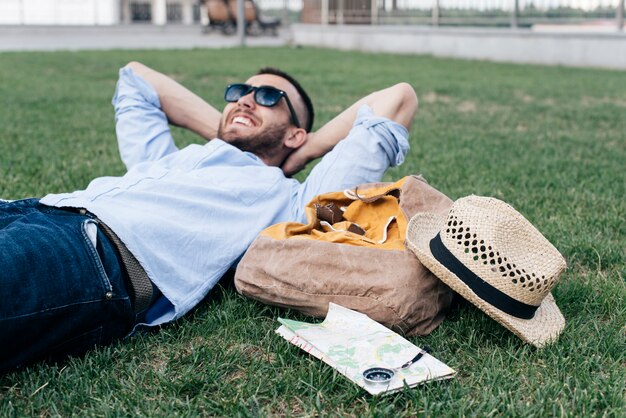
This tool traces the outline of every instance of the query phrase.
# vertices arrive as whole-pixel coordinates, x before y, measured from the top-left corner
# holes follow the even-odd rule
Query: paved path
[[[97,50],[120,49],[179,49],[202,48],[222,48],[239,46],[239,40],[236,35],[230,36],[223,35],[218,31],[204,33],[199,25],[192,26],[172,25],[161,27],[150,25],[133,24],[135,25],[105,26],[0,26],[0,51],[43,51],[66,50]],[[277,36],[266,36],[246,37],[246,46],[280,46],[288,43],[290,38],[290,29],[282,29]]]

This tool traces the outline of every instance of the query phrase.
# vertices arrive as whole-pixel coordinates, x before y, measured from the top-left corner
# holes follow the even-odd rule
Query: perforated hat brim
[[[541,347],[557,338],[565,326],[565,320],[554,300],[553,296],[549,294],[545,297],[532,319],[525,320],[510,315],[494,307],[476,295],[473,290],[435,258],[430,249],[430,242],[442,229],[446,221],[446,214],[418,213],[410,221],[407,228],[407,245],[416,255],[421,263],[453,290],[480,309],[523,340],[536,346]]]

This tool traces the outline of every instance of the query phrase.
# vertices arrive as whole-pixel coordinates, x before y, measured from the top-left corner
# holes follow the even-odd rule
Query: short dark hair
[[[308,115],[307,121],[305,130],[310,133],[313,125],[314,117],[314,110],[312,102],[309,96],[304,89],[297,80],[288,74],[283,71],[276,68],[270,67],[265,67],[260,69],[257,73],[257,75],[267,74],[274,75],[278,76],[286,80],[295,87],[302,99],[305,105]]]

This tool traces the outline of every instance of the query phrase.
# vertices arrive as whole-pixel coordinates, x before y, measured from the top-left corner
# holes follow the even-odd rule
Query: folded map
[[[398,368],[416,356],[422,350],[394,332],[364,315],[330,302],[328,314],[322,323],[314,324],[279,318],[281,326],[275,331],[288,341],[328,364],[373,395],[398,391],[405,387],[413,387],[422,382],[451,378],[457,373],[445,364],[428,354],[407,368],[395,370],[395,375],[388,382],[378,383],[366,382],[363,372],[371,368]]]

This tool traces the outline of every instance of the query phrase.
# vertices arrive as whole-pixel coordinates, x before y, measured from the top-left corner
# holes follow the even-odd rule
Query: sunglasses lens
[[[280,90],[270,87],[261,87],[257,89],[255,96],[255,101],[259,104],[263,106],[270,107],[276,105],[282,96]]]
[[[228,102],[235,102],[239,100],[243,96],[244,96],[250,92],[250,86],[243,84],[234,84],[230,85],[226,88],[225,95],[225,100]]]
[[[226,87],[224,95],[225,102],[236,102],[254,90],[254,99],[257,104],[267,107],[274,107],[280,100],[284,96],[290,112],[293,123],[298,127],[300,127],[298,119],[286,93],[276,88],[269,86],[254,87],[247,84],[231,84]]]

